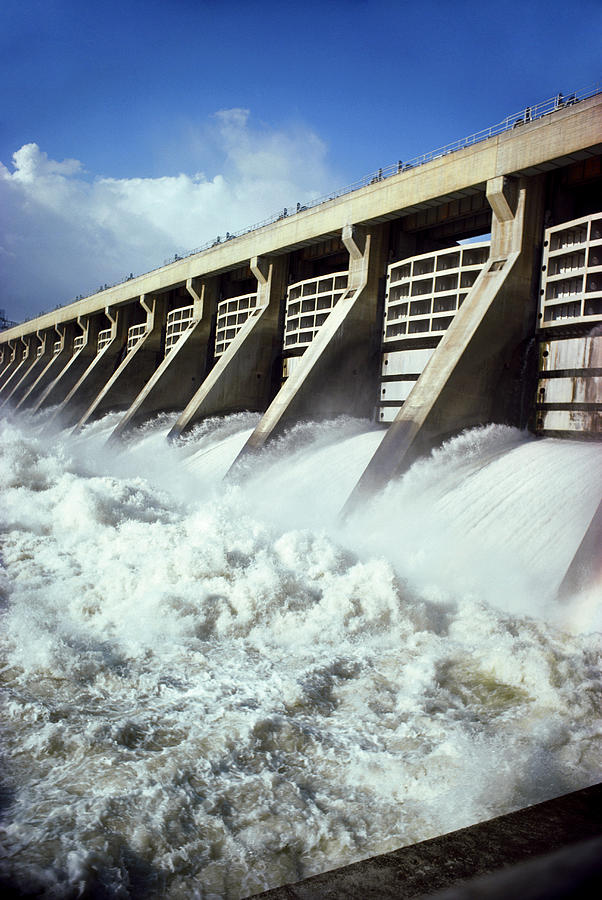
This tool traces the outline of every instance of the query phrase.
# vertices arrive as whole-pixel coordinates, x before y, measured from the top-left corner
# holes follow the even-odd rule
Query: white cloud
[[[202,172],[153,178],[112,178],[88,174],[78,159],[52,160],[33,142],[15,151],[11,168],[0,163],[0,304],[11,318],[19,320],[96,290],[100,284],[116,282],[130,272],[139,273],[162,264],[165,259],[192,249],[221,234],[232,232],[261,220],[285,206],[293,207],[334,187],[338,180],[326,164],[326,147],[315,133],[301,126],[278,129],[253,127],[246,109],[221,110],[195,139],[198,161],[217,152],[220,170],[209,177]]]

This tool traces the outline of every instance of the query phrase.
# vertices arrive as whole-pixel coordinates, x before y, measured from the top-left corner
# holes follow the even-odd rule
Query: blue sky
[[[403,2],[351,0],[293,3],[184,0],[89,3],[84,0],[4,0],[0,17],[0,69],[3,99],[0,111],[0,306],[17,320],[94,290],[101,284],[161,264],[167,256],[193,248],[213,236],[258,221],[280,207],[308,199],[396,161],[409,158],[494,123],[529,104],[588,85],[602,78],[602,5],[599,1],[563,2]]]

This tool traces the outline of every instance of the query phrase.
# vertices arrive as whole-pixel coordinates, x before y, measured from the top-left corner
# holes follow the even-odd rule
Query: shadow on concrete
[[[268,891],[253,896],[264,900],[406,900],[419,897],[440,900],[499,900],[514,897],[524,900],[539,900],[602,896],[602,783],[594,786],[445,835]]]

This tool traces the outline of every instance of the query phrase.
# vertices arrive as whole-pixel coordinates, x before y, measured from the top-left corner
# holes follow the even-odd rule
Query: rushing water
[[[3,657],[0,669],[4,693],[3,776],[5,882],[52,897],[236,898],[354,860],[439,834],[600,780],[602,599],[599,588],[560,604],[555,592],[602,494],[602,459],[599,445],[535,439],[499,426],[469,432],[447,444],[341,526],[336,516],[382,434],[353,419],[297,428],[238,472],[238,481],[221,482],[257,419],[248,415],[207,422],[182,444],[167,446],[168,417],[139,430],[125,449],[108,449],[105,441],[116,419],[110,416],[75,437],[23,419],[0,421]]]

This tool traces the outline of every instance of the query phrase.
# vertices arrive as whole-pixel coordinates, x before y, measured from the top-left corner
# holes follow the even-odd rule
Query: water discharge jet
[[[219,482],[256,424],[256,417],[238,416],[200,423],[187,439],[168,448],[164,440],[174,416],[135,430],[124,445],[106,447],[116,414],[70,434],[22,419],[0,425],[0,452],[5,654],[1,678],[9,691],[5,777],[16,792],[8,821],[9,871],[21,887],[103,885],[110,895],[138,876],[148,891],[158,884],[168,897],[199,886],[231,899],[460,827],[590,783],[598,778],[599,744],[594,724],[598,692],[599,610],[572,597],[560,605],[553,599],[567,559],[574,552],[595,509],[593,490],[602,477],[597,445],[531,437],[499,425],[467,432],[415,466],[340,527],[337,512],[383,433],[355,420],[300,425],[253,458],[242,481],[225,487]]]

